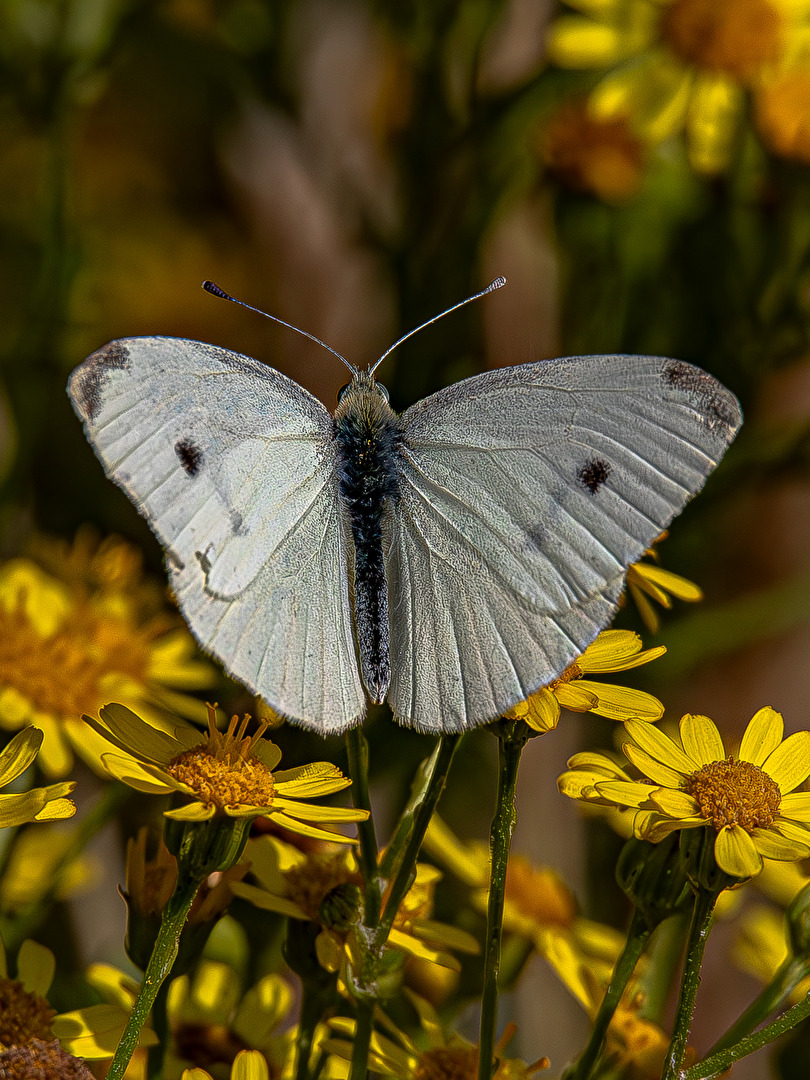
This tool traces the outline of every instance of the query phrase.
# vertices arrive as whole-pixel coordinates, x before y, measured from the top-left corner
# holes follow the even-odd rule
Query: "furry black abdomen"
[[[354,584],[354,611],[362,678],[372,700],[379,703],[385,699],[390,680],[388,593],[383,554],[383,518],[390,500],[396,499],[398,480],[398,460],[401,437],[398,420],[371,376],[361,373],[352,382],[342,397],[335,415],[335,435],[341,454],[340,490],[349,512],[355,549]]]

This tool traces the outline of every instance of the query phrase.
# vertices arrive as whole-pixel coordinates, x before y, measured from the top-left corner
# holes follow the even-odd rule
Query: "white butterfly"
[[[440,391],[396,416],[372,371],[355,371],[333,417],[317,399],[289,378],[251,358],[203,343],[162,336],[116,340],[90,356],[71,376],[68,392],[107,474],[126,491],[165,547],[169,576],[182,611],[201,645],[221,660],[228,672],[286,716],[321,733],[340,732],[363,718],[367,702],[388,700],[399,721],[424,731],[458,732],[490,721],[559,675],[611,619],[623,588],[625,572],[703,484],[737,432],[742,416],[735,397],[706,372],[680,361],[644,356],[585,356],[551,360],[486,372]]]

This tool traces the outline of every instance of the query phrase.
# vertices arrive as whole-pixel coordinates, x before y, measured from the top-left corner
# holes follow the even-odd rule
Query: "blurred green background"
[[[688,710],[709,713],[733,738],[763,703],[785,712],[787,729],[808,726],[810,630],[810,361],[810,16],[799,3],[718,0],[709,34],[691,19],[697,0],[582,0],[560,8],[539,0],[377,3],[367,0],[0,0],[0,470],[0,543],[6,556],[18,553],[37,530],[69,538],[85,522],[132,539],[159,573],[160,549],[126,497],[105,479],[63,392],[67,375],[86,355],[112,338],[141,334],[187,336],[248,353],[294,377],[331,407],[347,373],[328,353],[267,320],[201,292],[203,279],[324,339],[358,366],[374,361],[397,336],[505,273],[509,287],[439,322],[398,349],[379,372],[397,408],[482,369],[572,353],[650,353],[692,360],[725,382],[740,397],[748,421],[719,472],[674,526],[661,552],[664,565],[701,583],[707,599],[696,609],[677,604],[658,637],[671,653],[637,680],[665,700],[669,720]],[[527,755],[516,844],[534,857],[559,864],[594,914],[622,916],[588,897],[588,882],[600,880],[602,835],[572,858],[580,827],[575,808],[557,797],[553,779],[582,740],[610,742],[608,723],[569,717]],[[481,770],[491,786],[490,748],[482,734],[463,754],[443,810],[461,833],[484,835],[490,808],[481,796]],[[426,742],[380,718],[370,731],[381,793],[396,807]],[[279,737],[291,759],[305,758],[317,741],[289,729]],[[527,1057],[553,1051],[532,1041],[533,990],[523,1001]],[[768,13],[755,33],[742,15]],[[642,629],[629,608],[619,624]],[[226,705],[241,700],[233,687],[222,694]]]

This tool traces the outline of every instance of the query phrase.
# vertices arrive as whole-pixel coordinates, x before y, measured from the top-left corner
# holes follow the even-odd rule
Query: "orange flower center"
[[[45,1041],[53,1039],[51,1025],[55,1013],[46,1000],[39,995],[25,990],[21,982],[5,978],[0,978],[0,1044],[5,1046],[22,1045],[36,1037]]]
[[[287,870],[284,875],[289,899],[296,903],[307,915],[313,921],[317,920],[320,906],[325,896],[338,886],[344,884],[362,885],[362,876],[348,867],[343,852],[332,855],[319,855],[311,856],[304,862]]]
[[[748,831],[769,826],[774,820],[778,812],[781,800],[780,789],[774,780],[760,768],[750,762],[728,758],[724,760],[709,763],[690,775],[686,781],[685,790],[697,800],[701,815],[718,830],[733,824],[739,825]]]
[[[506,881],[506,899],[517,908],[519,912],[543,926],[570,926],[576,913],[573,897],[553,872],[534,866],[523,856],[510,856],[508,863]]]
[[[543,152],[549,168],[571,189],[592,194],[608,202],[618,202],[634,196],[639,191],[644,164],[641,144],[631,132],[624,118],[601,120],[590,116],[584,103],[575,102],[562,107],[552,119],[545,133]]]
[[[807,108],[810,97],[810,73],[805,70],[798,70],[771,83],[757,94],[755,105],[757,125],[764,141],[770,149],[783,156],[810,164],[810,113]]]
[[[0,1051],[0,1076],[5,1080],[29,1080],[34,1077],[58,1077],[62,1080],[93,1080],[93,1075],[82,1060],[74,1057],[62,1049],[58,1040],[54,1039],[49,1041],[34,1038],[27,1044],[11,1046]]]
[[[474,1080],[477,1076],[479,1055],[477,1047],[439,1047],[425,1051],[420,1056],[419,1063],[414,1074],[414,1080]]]
[[[202,802],[215,804],[220,808],[240,806],[271,807],[275,790],[272,771],[260,761],[250,757],[251,751],[267,729],[267,723],[262,723],[254,735],[246,736],[245,732],[250,719],[247,715],[240,721],[234,716],[224,734],[216,728],[214,707],[208,706],[209,734],[207,743],[184,752],[172,759],[166,767],[167,772],[178,781],[188,786]]]
[[[769,0],[674,0],[664,11],[661,33],[673,51],[686,62],[713,72],[724,72],[740,80],[750,80],[763,66],[777,61],[781,52],[783,24],[780,13]]]

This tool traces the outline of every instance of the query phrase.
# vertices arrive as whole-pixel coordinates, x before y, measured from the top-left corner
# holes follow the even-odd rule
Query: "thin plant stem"
[[[376,833],[371,808],[368,780],[368,743],[359,724],[345,733],[350,776],[352,780],[352,796],[355,807],[369,812],[367,819],[358,823],[358,833],[360,844],[360,859],[365,889],[365,899],[364,922],[367,927],[377,928],[381,910],[381,886],[377,858],[377,846]]]
[[[634,914],[624,947],[616,963],[607,989],[596,1016],[587,1044],[580,1057],[571,1070],[565,1073],[566,1080],[588,1080],[602,1049],[609,1026],[629,980],[635,969],[639,958],[651,934],[648,919],[636,909]]]
[[[162,985],[169,974],[177,956],[180,936],[196,894],[203,878],[199,876],[186,874],[179,869],[177,883],[174,891],[164,910],[156,942],[134,1007],[107,1074],[107,1080],[122,1080],[128,1064],[138,1044],[139,1036]]]
[[[700,983],[700,973],[705,947],[712,924],[714,907],[720,891],[700,886],[697,891],[690,929],[685,962],[673,1033],[668,1052],[662,1080],[676,1080],[680,1075],[692,1021],[697,993]]]
[[[152,1026],[159,1041],[156,1045],[149,1047],[147,1058],[147,1074],[148,1080],[163,1080],[165,1068],[165,1056],[170,1036],[170,1028],[168,1014],[168,990],[170,985],[168,981],[164,981],[156,996],[152,1011]]]
[[[770,982],[717,1042],[708,1050],[707,1057],[730,1048],[754,1031],[766,1018],[783,1005],[797,985],[808,975],[808,964],[806,960],[789,957],[780,967]]]
[[[356,1027],[352,1053],[349,1080],[365,1080],[368,1074],[368,1058],[373,1027],[373,1010],[374,1004],[371,999],[362,999],[357,1002],[356,1011]]]
[[[728,1071],[735,1062],[751,1054],[772,1042],[803,1021],[810,1017],[810,994],[765,1027],[743,1039],[734,1046],[716,1053],[682,1071],[678,1076],[678,1080],[713,1080]]]
[[[490,890],[488,899],[480,1030],[478,1080],[491,1080],[494,1063],[493,1058],[497,1017],[498,982],[507,865],[513,831],[516,820],[515,795],[518,771],[522,752],[528,737],[516,734],[517,724],[506,722],[499,733],[499,767],[497,801],[490,834],[491,854]]]
[[[460,734],[441,735],[433,766],[422,797],[415,811],[410,831],[388,894],[384,911],[375,936],[373,948],[379,951],[386,942],[400,905],[411,884],[416,860],[429,824],[444,787],[454,754],[460,739]]]

